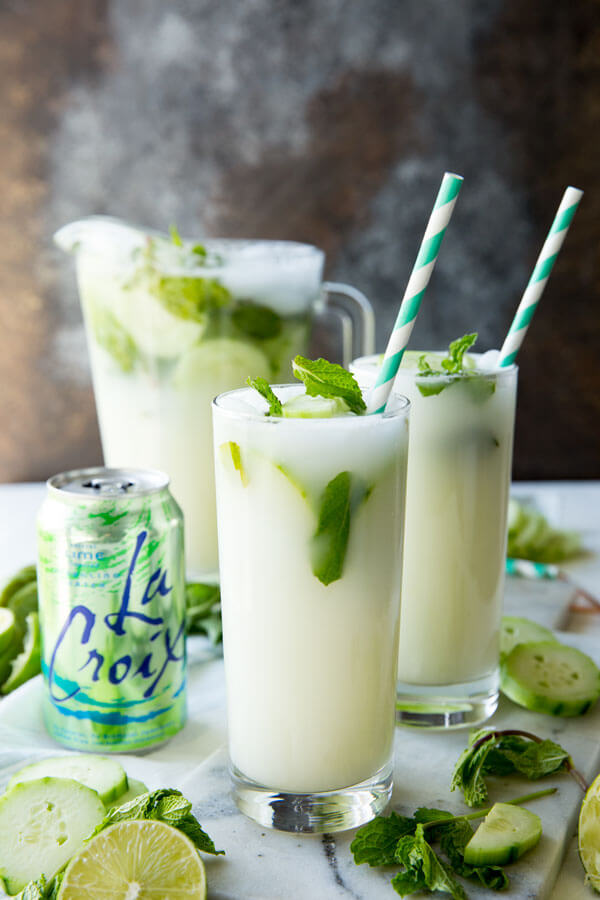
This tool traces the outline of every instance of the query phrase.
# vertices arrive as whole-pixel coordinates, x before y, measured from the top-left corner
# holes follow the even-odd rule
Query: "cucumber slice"
[[[23,768],[13,775],[8,785],[9,789],[16,785],[49,776],[73,780],[95,791],[100,797],[103,803],[107,804],[119,798],[128,791],[129,784],[125,770],[116,760],[87,754],[74,754],[44,759]]]
[[[587,791],[580,810],[578,830],[578,846],[580,858],[586,873],[586,880],[596,891],[600,893],[600,776],[598,776]]]
[[[312,397],[305,394],[293,398],[285,402],[282,407],[283,417],[298,418],[328,418],[348,414],[349,410],[345,402],[340,398],[334,398]]]
[[[501,665],[501,690],[514,702],[531,710],[558,716],[573,716],[585,713],[596,701],[600,695],[600,671],[591,658],[580,651],[556,642],[543,641],[516,645]]]
[[[29,565],[20,570],[4,587],[0,595],[0,606],[6,606],[11,597],[20,589],[31,582],[36,580],[36,567],[33,565]]]
[[[500,644],[500,657],[502,661],[517,644],[543,641],[550,642],[558,642],[551,630],[529,619],[511,616],[504,616],[501,621]]]
[[[11,641],[0,653],[0,687],[6,680],[10,674],[13,662],[21,650],[23,644],[20,633],[15,629]]]
[[[539,816],[524,808],[506,803],[495,803],[464,849],[464,861],[473,866],[488,865],[502,865],[515,861],[538,843],[542,833],[542,825]]]
[[[26,616],[26,625],[27,629],[22,652],[16,656],[12,662],[10,674],[1,689],[3,694],[7,694],[41,672],[41,644],[39,618],[37,611]]]
[[[15,620],[14,613],[10,610],[6,608],[0,607],[0,655],[14,642],[15,634]]]
[[[73,780],[48,777],[15,785],[0,797],[0,876],[5,880],[10,893],[18,893],[29,881],[38,879],[42,874],[49,879],[77,852],[105,815],[105,808],[96,792]]]
[[[147,786],[142,782],[129,777],[128,782],[129,787],[124,793],[114,800],[106,804],[107,808],[122,806],[139,796],[148,792]]]
[[[220,392],[244,386],[247,376],[270,378],[270,367],[267,356],[249,342],[227,338],[219,338],[211,340],[205,340],[182,355],[180,360],[173,373],[172,380],[173,386],[179,389],[187,389],[196,390],[201,387],[214,396]]]

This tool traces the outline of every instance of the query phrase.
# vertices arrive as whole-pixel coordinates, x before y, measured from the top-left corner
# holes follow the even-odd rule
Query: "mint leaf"
[[[104,307],[93,305],[89,311],[89,319],[97,342],[113,359],[123,372],[131,372],[136,366],[140,358],[140,354],[135,341],[114,315]]]
[[[509,880],[503,869],[498,866],[472,866],[464,861],[464,850],[473,835],[473,830],[467,819],[459,818],[442,827],[440,838],[440,848],[447,858],[453,870],[456,874],[469,879],[478,881],[487,888],[498,891],[506,889],[509,885]]]
[[[444,370],[449,374],[459,374],[464,371],[463,362],[464,355],[473,345],[477,341],[478,333],[467,334],[450,343],[447,359],[442,360],[441,364]]]
[[[142,795],[119,807],[112,808],[95,830],[90,837],[93,837],[109,826],[118,822],[134,819],[155,819],[178,829],[188,836],[199,850],[215,855],[225,854],[223,850],[216,850],[213,842],[206,832],[202,829],[196,818],[191,813],[192,804],[178,791],[174,789],[161,789]]]
[[[488,755],[494,747],[494,740],[488,740],[478,745],[478,741],[489,732],[485,729],[474,732],[469,739],[469,745],[462,753],[455,767],[451,784],[451,791],[459,789],[463,792],[465,803],[471,807],[481,805],[488,796],[487,786],[483,774],[484,766]]]
[[[422,396],[426,397],[440,394],[448,385],[448,382],[438,382],[430,384],[417,382],[418,389]]]
[[[366,863],[371,866],[378,866],[391,865],[396,862],[395,851],[399,839],[405,835],[414,833],[416,825],[413,819],[392,812],[389,816],[379,816],[358,830],[355,837],[350,846],[356,865]]]
[[[175,224],[170,224],[169,229],[170,238],[172,243],[176,246],[182,248],[184,245],[183,241]]]
[[[346,403],[350,410],[356,414],[365,412],[366,406],[359,386],[352,374],[340,366],[323,359],[311,360],[299,355],[292,362],[293,371],[296,378],[304,382],[307,394],[311,396],[320,396],[328,398],[341,397]]]
[[[203,634],[215,645],[222,641],[222,630],[220,596],[220,589],[218,585],[198,583],[187,583],[185,592],[186,600],[186,634]]]
[[[215,279],[200,278],[193,276],[176,276],[156,275],[151,282],[151,292],[165,308],[174,316],[187,320],[204,322],[207,314],[216,311],[230,303],[231,293],[219,282]]]
[[[342,577],[350,530],[351,515],[364,500],[368,499],[371,489],[358,479],[353,480],[351,474],[346,471],[338,474],[326,486],[319,503],[318,522],[317,529],[311,543],[312,572],[326,586]]]
[[[282,330],[282,317],[272,309],[249,300],[240,300],[232,311],[232,320],[235,328],[244,335],[257,340],[266,340],[278,337]]]
[[[470,806],[478,806],[489,796],[484,775],[506,775],[516,771],[530,780],[536,780],[559,771],[572,771],[573,767],[569,754],[555,742],[541,739],[527,732],[509,730],[505,732],[486,729],[480,729],[470,736],[469,745],[462,753],[455,767],[451,786],[451,790],[459,789],[463,791],[465,803]]]
[[[259,376],[253,380],[250,376],[246,380],[246,384],[260,393],[269,405],[269,409],[268,414],[272,416],[283,416],[282,404],[279,399],[275,394],[266,379]]]
[[[440,859],[425,838],[423,824],[417,824],[415,835],[402,837],[398,843],[396,850],[396,860],[406,869],[391,881],[395,891],[401,895],[419,890],[439,891],[450,895],[455,900],[467,900],[467,896],[461,885],[454,879],[450,867]],[[416,885],[409,890],[411,883]]]
[[[204,245],[200,244],[196,244],[191,247],[191,252],[197,256],[198,256],[205,260],[208,254],[206,249]]]

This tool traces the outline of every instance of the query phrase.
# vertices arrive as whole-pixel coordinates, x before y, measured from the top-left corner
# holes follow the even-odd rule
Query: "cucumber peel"
[[[24,641],[23,650],[12,660],[10,673],[7,679],[1,687],[1,692],[6,695],[36,675],[41,672],[41,642],[38,612],[32,612],[26,616],[26,633]]]
[[[600,696],[600,671],[591,658],[577,649],[552,641],[541,641],[516,645],[501,664],[500,686],[504,694],[515,703],[533,711],[567,717],[579,715],[588,711]]]
[[[465,848],[464,855],[465,862],[473,866],[490,865],[503,865],[513,862],[538,843],[542,833],[542,825],[539,816],[524,808],[507,803],[498,803],[494,805]]]
[[[47,758],[26,766],[13,775],[9,782],[9,789],[19,784],[46,777],[55,777],[75,780],[98,794],[103,804],[114,805],[113,801],[119,800],[130,789],[126,772],[119,762],[115,759],[87,754],[73,754]]]

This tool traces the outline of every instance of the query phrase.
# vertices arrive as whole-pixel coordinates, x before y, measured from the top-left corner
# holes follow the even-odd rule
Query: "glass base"
[[[482,723],[492,716],[498,706],[499,692],[499,677],[496,671],[480,679],[471,682],[449,685],[417,685],[399,681],[397,687],[396,720],[400,725],[441,730],[468,727]]]
[[[366,823],[383,811],[389,802],[392,790],[392,767],[391,762],[369,779],[353,786],[328,792],[304,793],[286,793],[270,789],[248,779],[232,765],[230,769],[233,797],[240,811],[263,826],[294,833],[313,833],[336,832],[354,828]]]

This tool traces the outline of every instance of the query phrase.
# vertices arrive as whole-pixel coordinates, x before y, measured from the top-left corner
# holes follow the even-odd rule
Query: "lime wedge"
[[[7,607],[14,613],[16,628],[21,638],[25,635],[26,629],[26,619],[29,614],[38,610],[38,604],[37,581],[31,581],[21,587],[12,595],[8,601]]]
[[[32,612],[26,616],[26,632],[23,650],[13,661],[9,677],[2,686],[1,690],[4,695],[9,693],[40,672],[41,660],[41,645],[39,623],[39,618],[37,612]]]
[[[155,820],[127,820],[108,827],[90,840],[68,865],[58,894],[58,900],[98,900],[101,896],[117,900],[206,900],[206,879],[203,862],[190,839],[173,827]]]
[[[586,880],[596,891],[600,891],[600,774],[594,781],[587,791],[580,810],[578,833],[578,847],[581,860],[586,873]]]
[[[16,631],[14,613],[8,609],[0,607],[0,656],[13,643]]]
[[[0,594],[0,606],[6,606],[11,598],[18,590],[31,582],[36,580],[36,567],[33,565],[29,565],[20,570],[15,576],[6,583]]]

